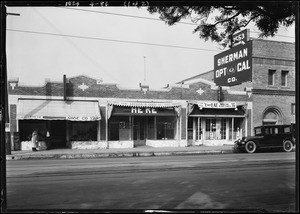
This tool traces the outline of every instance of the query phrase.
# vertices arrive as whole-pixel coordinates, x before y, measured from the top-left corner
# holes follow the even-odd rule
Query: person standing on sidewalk
[[[38,131],[39,130],[35,129],[32,134],[32,136],[31,141],[33,145],[32,150],[33,151],[37,151],[38,145]]]
[[[50,149],[51,145],[50,134],[49,130],[47,130],[46,135],[46,143],[47,149]]]

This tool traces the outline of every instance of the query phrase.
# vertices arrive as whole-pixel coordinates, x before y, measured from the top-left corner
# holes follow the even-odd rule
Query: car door
[[[261,140],[260,143],[260,147],[268,147],[272,146],[274,139],[272,127],[265,127],[264,130],[264,136]]]

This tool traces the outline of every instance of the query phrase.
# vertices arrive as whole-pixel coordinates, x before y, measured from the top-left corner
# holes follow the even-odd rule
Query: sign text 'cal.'
[[[240,84],[243,82],[252,81],[252,41],[250,41],[245,44],[237,46],[214,56],[214,81],[217,86],[231,86]]]

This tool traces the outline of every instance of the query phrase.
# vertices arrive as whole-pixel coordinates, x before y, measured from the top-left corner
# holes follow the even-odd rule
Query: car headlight
[[[241,144],[244,145],[245,143],[245,141],[242,141]]]

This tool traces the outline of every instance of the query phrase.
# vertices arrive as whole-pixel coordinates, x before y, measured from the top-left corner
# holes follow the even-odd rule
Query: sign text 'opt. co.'
[[[237,46],[214,56],[214,82],[219,86],[230,86],[239,84],[243,82],[252,81],[252,42],[250,41],[245,44]]]

